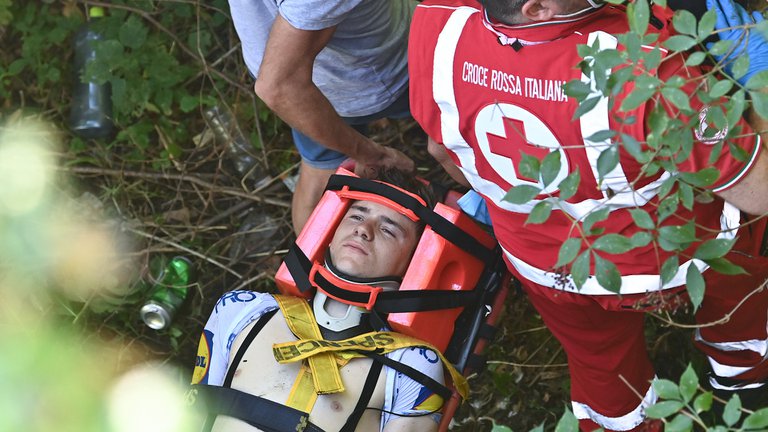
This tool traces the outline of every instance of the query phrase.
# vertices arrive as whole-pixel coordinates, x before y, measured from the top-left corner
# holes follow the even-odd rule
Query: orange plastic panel
[[[412,259],[412,263],[404,277],[399,291],[428,289],[433,290],[469,290],[474,289],[485,267],[485,263],[446,240],[427,227],[423,234]],[[425,340],[441,350],[445,350],[453,333],[455,320],[463,308],[422,312],[394,313],[389,315],[388,320],[393,330]],[[496,244],[492,237],[477,226],[469,217],[457,210],[438,203],[433,210],[477,239],[484,246],[491,248]]]

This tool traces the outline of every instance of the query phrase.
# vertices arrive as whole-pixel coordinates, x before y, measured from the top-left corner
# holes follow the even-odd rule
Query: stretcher
[[[281,294],[309,297],[319,288],[336,300],[367,308],[392,330],[426,341],[440,350],[455,369],[467,376],[484,368],[483,350],[493,336],[510,288],[511,278],[502,260],[500,251],[493,237],[459,209],[457,202],[460,194],[442,189],[442,200],[432,209],[426,208],[411,194],[390,185],[357,178],[351,171],[341,168],[330,180],[327,190],[276,275],[276,282]],[[386,292],[344,286],[342,282],[329,281],[319,271],[328,245],[340,221],[354,200],[373,200],[414,216],[426,224],[399,290]],[[445,432],[462,398],[455,386],[449,385],[451,397],[445,402],[439,430]],[[440,190],[434,184],[432,190]]]

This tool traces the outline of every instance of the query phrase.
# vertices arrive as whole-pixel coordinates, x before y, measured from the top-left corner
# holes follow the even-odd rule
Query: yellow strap
[[[322,340],[322,336],[307,301],[301,298],[289,296],[275,295],[274,297],[278,303],[289,328],[301,341],[306,339],[315,340]],[[316,394],[327,394],[343,392],[344,388],[334,354],[332,353],[323,353],[322,355],[314,356],[308,360]]]
[[[306,365],[302,365],[300,372],[290,392],[286,405],[306,413],[310,413],[317,399],[317,394],[315,391],[310,369]]]
[[[317,356],[323,356],[334,353],[341,355],[345,358],[365,357],[364,354],[353,352],[349,350],[374,351],[387,353],[398,349],[417,346],[427,348],[435,352],[439,356],[452,378],[454,385],[461,396],[466,399],[468,395],[468,384],[466,380],[441,353],[438,349],[423,341],[403,334],[392,332],[370,332],[352,338],[336,341],[328,341],[320,339],[304,339],[297,341],[277,344],[273,344],[273,354],[276,360],[281,364],[299,361],[307,358],[311,359]]]

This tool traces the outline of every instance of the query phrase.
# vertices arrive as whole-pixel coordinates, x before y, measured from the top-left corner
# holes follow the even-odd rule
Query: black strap
[[[309,415],[303,412],[258,396],[252,395],[235,389],[201,384],[192,387],[193,391],[197,391],[196,403],[202,402],[209,413],[216,415],[223,415],[239,419],[266,432],[324,432],[321,428],[308,421]]]
[[[351,190],[372,193],[385,197],[412,211],[437,234],[484,262],[491,262],[494,256],[494,250],[483,245],[476,239],[443,217],[421,203],[413,197],[387,184],[361,178],[334,174],[329,179],[326,190],[339,190],[346,186]]]
[[[353,432],[356,428],[369,403],[374,391],[382,369],[382,364],[374,361],[371,366],[356,406],[344,425],[340,430],[340,432]]]
[[[309,273],[312,267],[312,263],[298,245],[294,242],[284,259],[286,266],[300,292],[304,293],[312,289],[312,285],[308,278]]]
[[[276,309],[271,311],[267,312],[262,315],[251,329],[241,345],[228,368],[226,377],[222,385],[224,387],[230,387],[238,366],[248,348],[257,335],[276,313],[278,309]]]
[[[392,359],[383,355],[374,352],[366,351],[361,351],[353,350],[374,360],[374,363],[380,363],[406,375],[429,389],[441,397],[446,401],[450,398],[452,393],[450,389],[422,372],[410,366]]]

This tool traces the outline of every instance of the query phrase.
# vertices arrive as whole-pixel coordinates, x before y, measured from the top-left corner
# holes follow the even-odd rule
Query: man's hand
[[[727,74],[732,74],[732,69],[735,59],[746,53],[749,59],[749,66],[747,72],[736,80],[744,86],[754,74],[768,70],[768,40],[758,31],[754,28],[755,24],[764,21],[762,14],[756,11],[751,14],[733,0],[706,0],[707,8],[716,11],[716,22],[715,26],[718,36],[723,40],[732,41],[732,45],[727,54],[715,57],[723,66]],[[706,45],[709,48],[714,44],[710,43]]]
[[[378,151],[372,155],[363,159],[360,158],[355,160],[355,174],[361,177],[368,178],[374,178],[379,175],[379,171],[383,168],[395,168],[408,173],[412,173],[415,169],[414,162],[407,156],[403,153],[393,148],[379,145],[370,140],[373,149]]]

